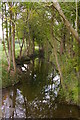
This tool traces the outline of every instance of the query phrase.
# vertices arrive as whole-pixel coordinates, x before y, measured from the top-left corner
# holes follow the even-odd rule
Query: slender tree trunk
[[[78,0],[76,0],[76,31],[78,31]]]
[[[14,73],[16,73],[16,69],[15,56],[15,25],[14,16],[14,12],[12,15],[13,20],[12,25],[12,35],[13,33],[12,38],[12,57],[13,61]]]
[[[80,38],[76,30],[74,29],[66,18],[57,0],[54,1],[56,2],[53,2],[53,5],[60,15],[63,19],[64,23],[69,31],[70,31],[75,38],[78,42],[80,45]]]
[[[9,66],[9,60],[8,55],[6,49],[4,37],[4,32],[3,23],[4,21],[3,16],[4,12],[3,14],[4,9],[4,5],[3,4],[5,3],[2,3],[2,37],[3,45],[6,56],[8,64]]]
[[[64,54],[63,53],[63,41],[61,39],[60,48],[60,55]]]
[[[10,8],[9,7],[10,12],[9,10],[10,14],[9,27],[9,66],[8,70],[10,71],[11,65],[11,60],[12,54],[11,56],[12,48],[12,44],[11,46],[12,40],[12,36],[11,38],[12,32],[11,34],[11,29],[12,21],[11,23],[12,17],[12,11],[10,10],[12,6],[12,5],[11,1],[9,4]]]
[[[30,33],[30,29],[29,22],[28,23],[29,31],[28,36],[29,34],[29,40],[28,51],[28,56],[31,52],[31,45],[30,47],[31,43]]]
[[[20,41],[18,35],[18,30],[17,32],[17,37],[19,45],[20,48]]]
[[[63,78],[62,73],[58,59],[57,52],[57,47],[56,49],[57,44],[56,43],[56,39],[52,36],[54,36],[53,30],[54,20],[54,8],[52,12],[53,14],[52,13],[51,24],[51,39],[53,44],[53,48],[54,52],[53,50],[55,56],[57,67],[60,75],[62,88],[64,86],[63,83]]]
[[[20,60],[22,56],[22,51],[24,43],[24,36],[23,38],[22,45],[20,49]]]
[[[28,55],[28,41],[26,37],[26,55]]]
[[[32,51],[31,52],[32,48],[31,43],[30,31],[30,27],[28,19],[29,19],[31,12],[31,10],[29,9],[27,9],[27,18],[26,23],[28,26],[29,31],[28,34],[28,40],[29,38],[28,47],[27,46],[28,50],[27,54],[30,55]]]
[[[35,50],[34,38],[33,39],[33,55]]]
[[[6,38],[8,51],[9,53],[9,48],[8,35],[8,26],[7,17],[6,4],[5,2],[5,13],[6,21],[5,19],[6,31]]]

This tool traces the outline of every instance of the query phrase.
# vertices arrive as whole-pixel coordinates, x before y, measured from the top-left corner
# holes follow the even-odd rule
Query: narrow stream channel
[[[4,118],[76,118],[74,119],[78,118],[79,114],[78,107],[73,105],[69,105],[61,101],[59,97],[60,85],[60,78],[57,72],[52,66],[51,64],[47,62],[43,59],[40,59],[36,58],[35,60],[31,60],[30,63],[26,63],[26,62],[21,65],[20,66],[21,69],[23,73],[21,80],[22,79],[21,83],[20,83],[13,87],[8,88],[3,90],[2,108],[2,113]]]

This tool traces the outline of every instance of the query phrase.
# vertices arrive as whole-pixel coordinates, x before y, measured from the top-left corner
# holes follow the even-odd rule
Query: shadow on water
[[[51,64],[47,62],[43,59],[40,59],[36,58],[35,60],[31,60],[30,63],[27,64],[25,63],[21,65],[20,66],[21,69],[23,73],[22,75],[22,79],[21,84],[15,86],[11,88],[5,89],[3,91],[2,109],[3,117],[6,118],[66,118],[70,117],[77,118],[78,116],[78,106],[68,105],[64,103],[59,102],[58,95],[60,88],[60,78],[58,74],[54,68],[53,68]]]

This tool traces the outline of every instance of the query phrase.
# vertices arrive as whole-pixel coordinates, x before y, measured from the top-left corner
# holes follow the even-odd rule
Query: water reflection
[[[51,117],[55,118],[62,117],[60,118],[67,117],[77,117],[78,115],[78,108],[75,106],[71,106],[64,104],[59,103],[59,99],[57,102],[58,96],[58,95],[60,87],[60,77],[50,63],[48,63],[42,59],[35,59],[28,64],[24,63],[22,64],[24,65],[20,66],[21,69],[23,73],[22,77],[22,81],[21,84],[17,85],[16,86],[12,88],[8,88],[7,90],[3,90],[3,98],[2,109],[3,117],[6,118],[45,118],[43,117],[51,118]],[[21,68],[25,68],[25,70],[24,70]]]

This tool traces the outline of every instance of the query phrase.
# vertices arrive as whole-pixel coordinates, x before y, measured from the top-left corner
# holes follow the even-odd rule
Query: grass
[[[66,87],[66,89],[64,90],[66,101],[73,103],[78,104],[78,86],[79,88],[78,83],[77,68],[76,70],[77,66],[77,61],[76,57],[73,58],[69,57],[71,58],[66,58],[65,55],[63,55],[61,60],[63,61],[60,61],[64,64],[61,65],[62,74],[63,74],[64,83]]]
[[[72,58],[70,57],[72,56],[68,57],[67,58],[67,54],[63,54],[62,56],[58,56],[58,58],[60,66],[62,72],[64,87],[65,85],[64,90],[62,89],[60,93],[61,97],[63,96],[64,97],[64,101],[66,101],[66,102],[79,105],[79,100],[80,102],[79,97],[79,91],[80,87],[79,86],[79,81],[78,83],[79,79],[77,75],[78,71],[77,69],[78,67],[77,63],[78,65],[77,60],[77,56],[76,56]],[[56,66],[57,67],[55,59],[53,55],[51,57],[51,61],[54,61],[54,63]]]
[[[7,71],[8,66],[6,57],[5,52],[3,49],[3,47],[1,43],[0,46],[0,89],[2,87],[3,88],[16,84],[18,81],[19,83],[18,75],[16,74],[15,76],[13,73],[13,69],[11,72],[11,74],[7,72],[8,70]],[[19,52],[20,49],[18,44],[15,44],[15,48],[16,58],[18,56]],[[12,69],[12,65],[11,64],[11,69]]]

